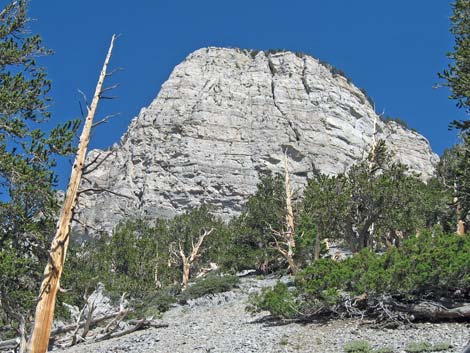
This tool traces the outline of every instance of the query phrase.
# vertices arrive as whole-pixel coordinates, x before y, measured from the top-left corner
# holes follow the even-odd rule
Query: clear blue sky
[[[99,116],[119,112],[121,116],[95,131],[91,147],[106,147],[119,140],[132,118],[156,96],[161,85],[168,77],[172,69],[191,52],[204,46],[217,46],[259,49],[282,48],[294,51],[301,51],[326,61],[345,71],[357,86],[365,88],[376,103],[377,110],[403,119],[429,139],[434,150],[439,153],[457,141],[455,131],[448,132],[448,123],[455,118],[464,118],[447,97],[449,93],[445,88],[433,89],[433,85],[439,82],[437,75],[447,64],[445,53],[452,49],[453,39],[449,32],[450,0],[402,0],[388,1],[366,0],[289,0],[236,0],[231,1],[211,0],[143,0],[139,1],[119,0],[46,1],[32,0],[29,14],[34,20],[32,30],[41,34],[46,45],[56,53],[41,60],[41,64],[47,67],[53,86],[53,119],[57,121],[77,117],[79,113],[77,88],[83,89],[91,97],[112,33],[123,33],[115,48],[111,66],[125,68],[114,79],[122,86],[115,92],[120,98],[102,103]],[[59,168],[61,179],[60,187],[64,187],[69,171],[69,165],[64,163]]]

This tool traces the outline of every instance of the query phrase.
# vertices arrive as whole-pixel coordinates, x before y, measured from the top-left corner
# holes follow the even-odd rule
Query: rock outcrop
[[[385,123],[380,120],[364,93],[330,67],[309,56],[285,52],[271,53],[211,47],[195,51],[177,66],[162,87],[158,97],[133,120],[120,142],[106,151],[94,150],[89,153],[88,161],[97,160],[100,166],[88,175],[83,187],[91,191],[82,194],[78,209],[78,218],[90,225],[89,231],[111,230],[123,216],[169,217],[204,203],[212,204],[223,218],[228,218],[240,211],[247,197],[255,192],[260,174],[268,170],[276,172],[282,171],[283,154],[287,154],[293,179],[297,186],[303,185],[313,165],[324,172],[334,174],[345,171],[355,162],[366,156],[374,137],[384,138],[398,160],[406,164],[425,179],[432,175],[438,159],[424,137],[393,122]],[[99,185],[115,193],[97,191]]]

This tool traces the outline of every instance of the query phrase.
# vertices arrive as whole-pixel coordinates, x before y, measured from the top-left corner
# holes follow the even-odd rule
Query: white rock
[[[176,67],[155,100],[134,119],[119,143],[107,151],[94,150],[89,153],[88,162],[97,156],[99,161],[108,153],[113,153],[103,164],[87,177],[93,183],[129,197],[125,198],[103,192],[92,192],[82,195],[77,211],[79,219],[95,228],[109,231],[124,217],[136,215],[147,217],[170,217],[205,203],[215,206],[217,214],[227,219],[239,213],[248,196],[255,192],[262,171],[281,172],[284,150],[288,155],[292,175],[297,187],[304,185],[313,165],[325,173],[334,174],[346,171],[353,163],[365,157],[373,140],[374,121],[378,121],[378,138],[384,138],[399,160],[421,174],[424,180],[432,175],[438,159],[423,136],[393,123],[386,124],[380,121],[364,94],[342,76],[335,75],[316,59],[309,56],[298,56],[290,52],[271,54],[260,52],[253,58],[248,51],[213,47],[195,51]],[[89,228],[87,232],[96,234],[96,230]]]

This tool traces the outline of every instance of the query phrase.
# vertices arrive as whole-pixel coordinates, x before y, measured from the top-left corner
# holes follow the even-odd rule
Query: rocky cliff
[[[297,186],[303,185],[313,165],[327,173],[345,172],[353,163],[366,156],[374,137],[384,138],[398,159],[426,178],[432,175],[438,158],[432,151],[427,140],[419,134],[392,122],[385,124],[379,119],[364,93],[330,67],[309,56],[286,52],[270,53],[211,47],[197,50],[176,67],[154,101],[133,120],[120,142],[107,151],[94,150],[89,153],[88,161],[97,160],[99,166],[88,175],[83,187],[91,190],[81,195],[77,217],[95,229],[110,230],[123,216],[169,217],[205,202],[214,205],[221,216],[227,218],[239,212],[244,202],[256,189],[260,173],[267,170],[281,171],[284,151],[288,155],[291,172]],[[97,191],[99,185],[116,193]]]

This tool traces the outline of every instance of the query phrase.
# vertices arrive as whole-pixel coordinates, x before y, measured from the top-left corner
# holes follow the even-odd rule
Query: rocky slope
[[[396,353],[405,353],[404,348],[412,342],[425,342],[433,344],[447,343],[452,346],[441,353],[461,353],[470,336],[470,329],[465,323],[418,324],[410,325],[395,329],[375,329],[358,320],[337,320],[306,324],[270,325],[269,321],[262,322],[268,313],[261,313],[253,316],[245,311],[249,295],[255,292],[259,292],[262,287],[275,285],[276,279],[266,279],[244,278],[239,289],[198,299],[187,305],[174,307],[163,315],[162,323],[168,324],[167,328],[139,331],[119,338],[98,343],[83,344],[61,351],[65,353],[115,352],[152,353],[180,353],[201,352],[226,353],[230,352],[243,353],[267,352],[332,353],[344,352],[344,345],[359,340],[366,340],[376,349],[388,347]]]
[[[256,189],[260,174],[268,170],[276,172],[282,169],[283,153],[287,154],[294,181],[298,186],[304,184],[313,165],[325,173],[338,173],[347,170],[353,163],[366,155],[374,138],[384,138],[398,159],[427,178],[431,175],[438,159],[424,137],[393,122],[386,124],[380,121],[364,93],[345,78],[313,57],[286,52],[270,53],[221,48],[204,48],[193,53],[177,66],[162,87],[158,97],[133,120],[120,142],[107,151],[92,150],[87,159],[102,162],[96,170],[89,174],[83,188],[95,189],[81,195],[77,217],[91,226],[88,231],[109,230],[122,218],[130,215],[171,217],[177,213],[205,202],[215,206],[219,215],[227,218],[239,212],[243,203]],[[126,196],[97,191],[98,186]]]

